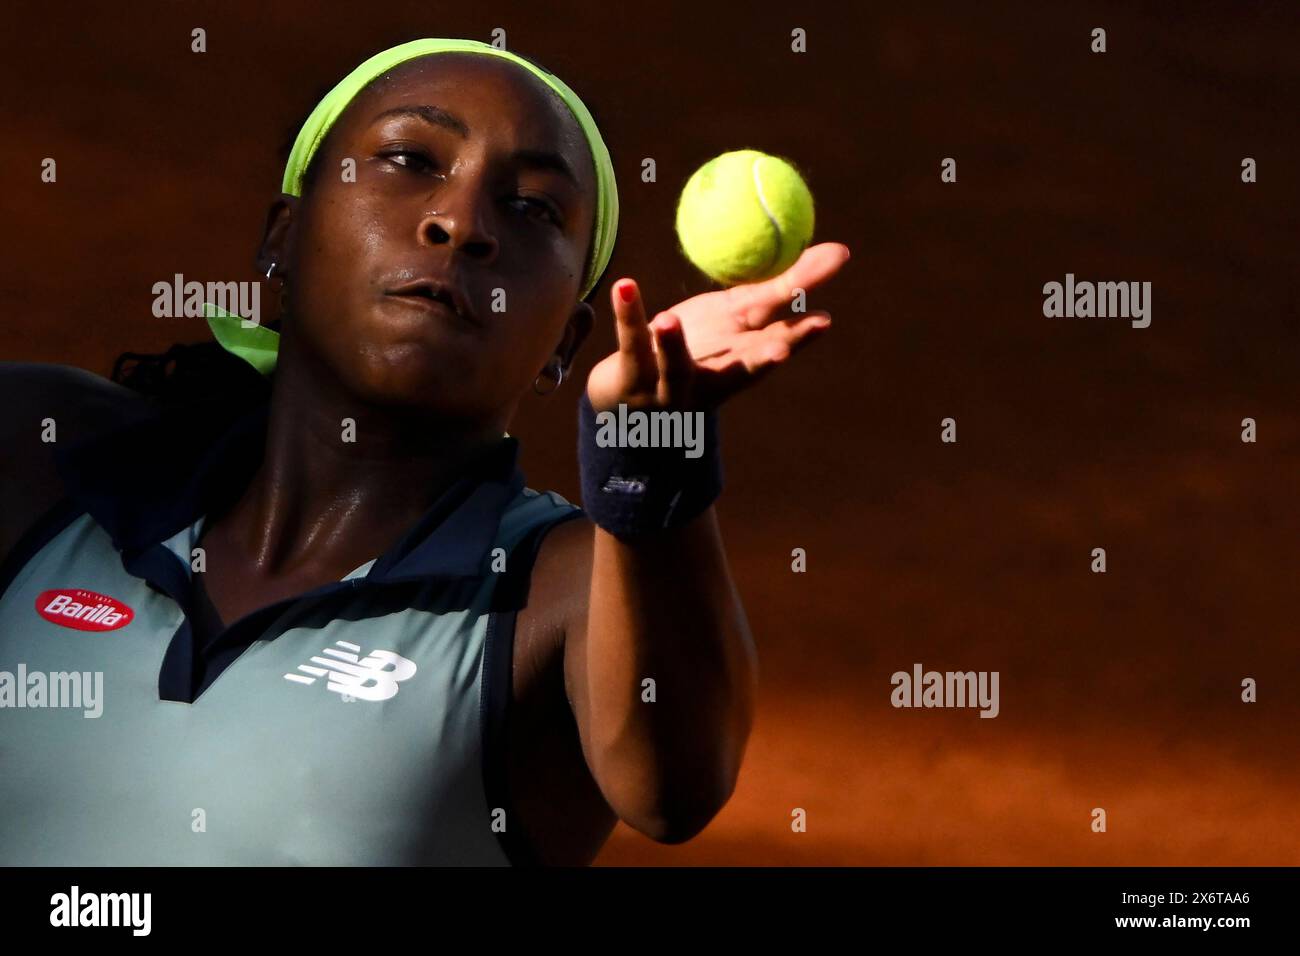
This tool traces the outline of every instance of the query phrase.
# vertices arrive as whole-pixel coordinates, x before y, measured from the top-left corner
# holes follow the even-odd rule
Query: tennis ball
[[[785,159],[748,149],[723,153],[703,165],[688,180],[681,193],[676,214],[676,232],[685,256],[706,275],[725,286],[760,280],[780,274],[796,260],[811,240],[814,226],[814,204],[810,190],[796,169]]]

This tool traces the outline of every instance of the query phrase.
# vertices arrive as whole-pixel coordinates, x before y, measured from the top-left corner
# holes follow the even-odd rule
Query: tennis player
[[[0,370],[6,425],[0,533],[0,863],[26,865],[589,864],[618,820],[663,844],[691,839],[722,809],[734,789],[755,708],[756,655],[713,512],[722,484],[716,410],[828,328],[825,312],[791,313],[791,290],[824,284],[849,256],[840,243],[814,245],[780,278],[696,296],[648,318],[640,288],[626,277],[610,287],[619,349],[595,365],[578,400],[583,508],[525,485],[508,425],[525,394],[558,389],[595,321],[591,298],[612,254],[619,213],[613,166],[593,118],[573,91],[532,60],[473,41],[430,39],[401,44],[362,63],[320,102],[296,138],[260,247],[257,265],[284,302],[280,333],[212,312],[213,333],[235,371],[200,402],[176,404],[68,367],[9,365]],[[601,444],[596,414],[623,405],[632,411],[702,413],[704,454]]]

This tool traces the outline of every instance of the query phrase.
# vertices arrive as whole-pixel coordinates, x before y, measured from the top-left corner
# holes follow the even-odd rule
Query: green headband
[[[288,195],[301,196],[304,173],[329,130],[351,101],[372,81],[409,59],[443,53],[476,53],[504,58],[531,72],[563,100],[581,127],[594,159],[598,188],[593,243],[579,298],[586,298],[602,274],[612,254],[618,223],[619,206],[613,164],[595,121],[577,94],[555,75],[516,54],[479,41],[463,39],[429,38],[406,42],[368,58],[337,84],[316,106],[298,134],[283,173],[282,192]],[[261,325],[245,328],[241,318],[209,303],[206,310],[208,322],[219,344],[249,362],[265,375],[274,370],[278,352],[279,334]]]

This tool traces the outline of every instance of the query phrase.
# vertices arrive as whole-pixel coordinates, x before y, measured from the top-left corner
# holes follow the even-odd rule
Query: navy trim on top
[[[117,550],[134,554],[166,540],[191,524],[202,514],[227,504],[246,487],[262,458],[269,405],[264,402],[232,419],[230,411],[205,405],[186,410],[167,409],[147,419],[85,439],[55,452],[56,467],[70,494],[107,530]]]
[[[286,612],[347,589],[378,587],[434,578],[468,578],[484,573],[503,512],[525,484],[518,466],[519,440],[506,436],[483,450],[395,545],[377,558],[365,577],[333,582],[257,610],[234,622],[200,648],[190,622],[198,612],[187,564],[162,543],[203,516],[221,512],[244,492],[263,459],[269,418],[269,401],[235,414],[218,403],[180,411],[170,410],[56,451],[56,463],[71,497],[107,531],[120,553],[124,569],[174,600],[186,616],[169,643],[159,674],[159,698],[194,703],[217,676]]]
[[[540,860],[522,832],[510,794],[508,782],[508,731],[510,705],[513,699],[513,650],[518,611],[527,604],[533,568],[545,535],[562,523],[584,515],[581,510],[575,510],[530,530],[507,557],[507,569],[494,589],[492,607],[488,619],[481,671],[480,712],[483,784],[489,812],[497,808],[505,810],[506,830],[495,835],[510,864],[517,866],[540,866]]]
[[[222,510],[243,492],[263,460],[270,405],[266,402],[232,420],[206,409],[191,422],[174,413],[155,417],[57,451],[56,463],[70,493],[106,529],[126,560],[164,542],[203,516]],[[468,577],[480,574],[502,513],[526,482],[518,467],[519,441],[506,435],[465,466],[463,476],[447,488],[397,544],[377,559],[366,579],[373,582],[425,579],[431,576]]]
[[[78,517],[86,511],[70,497],[64,497],[41,515],[33,525],[29,526],[12,548],[0,566],[0,599],[24,566]]]

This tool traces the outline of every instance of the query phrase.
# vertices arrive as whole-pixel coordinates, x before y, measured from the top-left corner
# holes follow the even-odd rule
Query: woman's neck
[[[468,465],[502,440],[502,426],[498,423],[468,427],[453,426],[426,413],[366,405],[343,393],[337,383],[321,382],[319,376],[307,377],[301,364],[292,361],[278,369],[270,404],[264,457],[245,491],[222,522],[258,573],[273,577],[314,571],[338,577],[385,551],[463,474]]]

